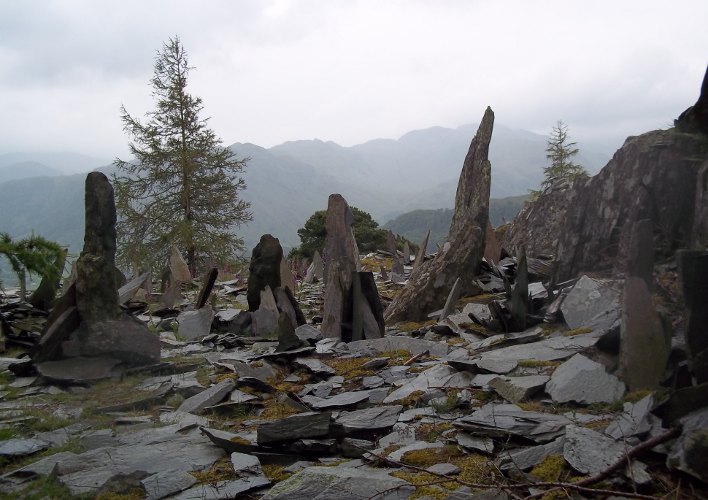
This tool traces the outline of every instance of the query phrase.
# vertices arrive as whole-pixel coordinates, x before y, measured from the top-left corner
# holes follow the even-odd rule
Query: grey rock
[[[367,400],[370,394],[369,391],[354,391],[350,392],[346,392],[330,397],[318,401],[307,399],[308,397],[303,398],[312,408],[317,410],[331,408],[351,406]]]
[[[453,464],[447,463],[434,464],[434,465],[427,468],[426,471],[436,474],[446,475],[448,476],[452,475],[456,475],[460,473],[461,469]]]
[[[261,292],[267,287],[270,291],[274,290],[281,285],[281,276],[280,267],[283,256],[283,251],[278,239],[269,234],[265,234],[261,236],[259,243],[253,248],[251,259],[249,266],[249,274],[247,295],[249,311],[256,312],[260,307],[260,303],[262,299]]]
[[[180,313],[177,319],[178,325],[178,334],[181,339],[192,340],[199,339],[209,334],[211,330],[212,323],[214,319],[214,311],[209,305],[196,310],[188,311],[184,311]]]
[[[140,275],[118,289],[118,299],[120,305],[124,304],[133,298],[137,292],[145,283],[150,278],[150,274],[151,273],[147,272]]]
[[[301,341],[295,333],[295,328],[293,321],[287,313],[281,310],[278,320],[278,345],[276,348],[276,352],[284,352],[299,348],[301,345]]]
[[[494,441],[490,438],[474,436],[468,433],[462,431],[458,431],[456,438],[457,443],[465,449],[483,453],[486,454],[492,454],[494,451]]]
[[[368,469],[364,470],[340,467],[310,467],[275,485],[261,500],[360,500],[364,498],[376,498],[382,500],[403,500],[409,498],[416,488],[402,480],[388,475],[386,471]]]
[[[67,382],[83,382],[100,380],[120,376],[123,372],[121,366],[121,361],[110,357],[93,357],[89,358],[77,357],[69,359],[53,361],[46,361],[35,365],[39,373],[45,378],[50,381]]]
[[[236,403],[244,403],[255,400],[258,400],[258,397],[241,391],[235,388],[231,393],[229,397],[229,401]]]
[[[620,345],[620,371],[622,380],[627,384],[628,390],[633,391],[647,389],[656,389],[663,378],[671,348],[670,336],[666,335],[660,319],[656,311],[650,291],[644,279],[630,276],[625,281],[624,296],[624,304],[621,322]]]
[[[609,403],[619,400],[625,392],[624,384],[613,375],[607,373],[603,365],[591,360],[580,354],[577,354],[562,364],[555,370],[546,386],[546,392],[557,402],[568,402],[572,401],[583,404],[602,403]]]
[[[496,392],[508,401],[512,403],[523,402],[544,388],[550,377],[541,375],[529,375],[531,376],[509,377],[499,377],[490,381],[489,384]]]
[[[347,344],[348,349],[353,352],[364,352],[368,350],[372,350],[377,353],[394,351],[399,350],[408,350],[412,355],[416,355],[426,351],[433,356],[445,356],[450,352],[450,348],[446,343],[430,341],[403,336],[388,336],[383,338],[366,340],[351,342]]]
[[[492,313],[489,309],[489,307],[485,304],[468,303],[463,307],[462,313],[466,315],[473,315],[480,323],[485,324],[489,324],[493,319]]]
[[[252,477],[246,477],[233,480],[219,481],[215,484],[200,484],[186,490],[177,495],[170,497],[175,500],[198,500],[229,499],[238,498],[238,496],[253,489],[262,487],[270,484],[270,481],[264,476],[254,476]]]
[[[404,423],[398,423],[393,426],[392,432],[380,438],[378,442],[379,449],[383,449],[393,444],[404,445],[410,444],[416,441],[415,428]]]
[[[174,281],[180,283],[186,283],[191,281],[192,277],[186,262],[177,247],[173,245],[170,252],[169,265],[171,275]]]
[[[708,408],[704,408],[687,415],[679,420],[682,426],[682,433],[672,447],[666,463],[670,468],[682,471],[708,484]]]
[[[349,458],[359,458],[363,457],[366,451],[374,450],[375,446],[372,441],[361,439],[354,439],[349,437],[345,437],[340,444],[342,456]]]
[[[481,354],[478,359],[483,361],[504,360],[508,362],[512,360],[518,361],[528,359],[542,361],[549,361],[565,359],[570,357],[582,350],[595,345],[601,335],[595,332],[585,334],[581,334],[570,337],[561,336],[546,339],[528,344],[514,345],[501,348]]]
[[[219,383],[184,401],[180,406],[177,411],[192,413],[198,413],[207,407],[212,406],[224,400],[235,387],[235,382],[231,379],[226,379]]]
[[[295,329],[295,333],[301,341],[313,345],[323,338],[322,335],[318,329],[310,325],[305,324],[299,326]]]
[[[617,440],[625,439],[640,434],[648,432],[651,428],[650,413],[654,406],[654,396],[651,394],[646,396],[636,403],[624,403],[624,412],[617,417],[617,419],[610,424],[605,431],[605,433]]]
[[[257,443],[260,445],[276,443],[306,438],[315,438],[327,436],[330,430],[331,413],[327,412],[319,413],[306,413],[298,414],[275,421],[262,424],[257,428]]]
[[[588,327],[597,330],[607,330],[618,325],[621,311],[620,300],[620,295],[611,282],[595,280],[586,276],[582,276],[565,298],[561,306],[561,311],[567,324],[571,329]]]
[[[621,458],[625,453],[625,445],[605,435],[589,429],[572,425],[567,425],[563,450],[563,457],[574,469],[584,474],[594,474],[603,470]]]
[[[0,456],[7,457],[17,457],[29,455],[48,448],[50,444],[45,441],[37,439],[26,438],[12,438],[1,442],[0,443]]]
[[[553,441],[537,446],[512,450],[503,452],[498,456],[497,461],[500,465],[501,471],[506,471],[514,469],[526,471],[534,467],[543,461],[548,455],[562,455],[563,453],[565,438],[561,436]]]
[[[364,431],[379,432],[391,428],[397,421],[403,407],[399,405],[375,407],[348,412],[341,412],[335,420],[336,423],[342,426],[345,433],[352,433],[360,431]]]
[[[314,374],[326,376],[332,376],[336,374],[335,370],[323,362],[316,358],[309,358],[299,357],[294,360],[294,365],[305,367],[306,369]]]
[[[522,437],[540,443],[545,443],[563,435],[565,427],[572,422],[564,416],[538,412],[525,411],[515,405],[490,403],[482,407],[471,414],[456,420],[453,424],[457,427],[479,435],[504,438],[510,435]]]
[[[460,297],[462,289],[462,283],[459,277],[454,283],[449,293],[438,320],[441,321],[449,316],[454,313],[456,304]]]
[[[408,396],[415,391],[424,391],[433,388],[464,388],[470,385],[472,379],[472,375],[466,372],[459,372],[451,367],[444,365],[437,365],[420,373],[415,379],[395,390],[384,399],[385,404],[396,402]]]
[[[179,472],[175,471],[161,471],[142,479],[141,483],[145,491],[145,498],[148,500],[158,500],[178,493],[189,488],[195,484],[197,480],[193,475],[188,472],[184,471]]]
[[[513,359],[497,359],[489,357],[483,357],[476,360],[475,363],[479,371],[483,373],[488,373],[505,374],[510,372],[518,366],[518,361]]]

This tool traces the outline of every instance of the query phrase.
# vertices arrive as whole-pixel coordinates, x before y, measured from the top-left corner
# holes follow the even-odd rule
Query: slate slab
[[[359,431],[367,431],[375,432],[384,430],[392,427],[396,423],[403,408],[400,404],[391,406],[375,407],[349,412],[341,412],[335,420],[336,423],[342,426],[345,433],[353,433]]]
[[[367,400],[370,395],[369,391],[353,391],[351,392],[346,392],[320,400],[309,399],[308,397],[303,398],[312,408],[317,410],[331,408],[351,406]]]
[[[524,401],[543,389],[550,377],[542,375],[529,375],[531,376],[508,377],[498,377],[490,381],[489,384],[498,394],[511,403],[516,403]]]
[[[561,306],[561,311],[566,323],[571,329],[587,327],[596,330],[607,330],[615,327],[619,324],[621,308],[620,303],[620,295],[612,282],[596,280],[584,275],[578,281],[566,297]]]
[[[46,449],[50,446],[46,441],[35,439],[13,438],[0,442],[0,456],[9,457],[16,457],[30,455],[42,450]]]
[[[526,471],[534,467],[543,461],[548,455],[562,455],[563,453],[565,438],[562,436],[550,442],[533,447],[521,448],[502,452],[497,459],[502,471],[507,471],[513,469],[517,469],[522,471]]]
[[[467,387],[471,384],[472,376],[469,372],[459,372],[450,366],[439,364],[422,372],[413,380],[397,389],[387,396],[383,401],[384,404],[392,403],[401,400],[416,391],[425,391],[431,388],[463,388]]]
[[[176,411],[191,413],[198,413],[207,407],[212,406],[222,401],[235,387],[235,382],[231,379],[226,379],[221,382],[184,401]]]
[[[587,428],[569,425],[566,429],[563,451],[563,457],[574,469],[584,474],[594,474],[603,470],[621,458],[625,453],[625,445],[605,435]]]
[[[184,311],[179,314],[177,321],[179,325],[178,330],[178,336],[183,339],[189,340],[193,340],[201,338],[209,334],[214,317],[214,310],[209,306],[190,311]]]
[[[620,399],[625,391],[624,384],[615,376],[607,373],[603,365],[591,360],[580,354],[577,354],[557,368],[546,385],[546,392],[552,397],[554,401],[563,403],[572,401],[583,404],[602,403],[611,403]]]
[[[314,412],[308,412],[295,415],[272,422],[265,423],[260,425],[257,430],[257,443],[260,445],[276,443],[305,438],[314,438],[327,436],[330,430],[331,412],[318,413]]]
[[[413,493],[415,488],[403,480],[390,476],[387,472],[376,469],[359,469],[339,467],[308,467],[287,479],[277,484],[267,493],[263,496],[261,500],[360,500],[364,498],[375,498],[379,500],[401,500],[408,499]]]

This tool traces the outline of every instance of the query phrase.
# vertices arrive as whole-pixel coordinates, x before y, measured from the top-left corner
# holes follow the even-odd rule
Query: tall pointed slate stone
[[[473,278],[477,272],[484,252],[486,228],[488,222],[491,173],[491,165],[488,159],[489,144],[491,140],[494,118],[491,108],[487,108],[478,130],[470,145],[469,151],[464,161],[458,185],[455,203],[455,209],[446,244],[433,260],[422,264],[416,268],[406,286],[386,310],[385,317],[387,321],[422,320],[431,312],[442,307],[456,279],[460,276],[463,294],[471,289]]]
[[[324,337],[343,338],[343,324],[351,322],[351,305],[352,273],[360,270],[360,265],[357,245],[353,234],[352,227],[354,220],[352,212],[345,199],[339,194],[333,194],[329,196],[326,220],[325,261],[325,286],[324,315],[321,330]]]

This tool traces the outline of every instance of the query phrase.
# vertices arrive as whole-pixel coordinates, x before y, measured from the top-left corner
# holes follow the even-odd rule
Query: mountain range
[[[296,232],[314,211],[326,209],[329,193],[341,193],[350,204],[368,212],[381,224],[412,210],[453,208],[457,179],[477,125],[465,125],[454,129],[436,127],[410,132],[397,140],[379,139],[349,147],[315,139],[288,142],[267,149],[250,143],[236,143],[230,146],[237,156],[250,158],[244,177],[248,186],[242,197],[251,203],[253,221],[239,230],[249,250],[265,232],[279,238],[285,248],[300,244]],[[0,229],[18,238],[34,233],[69,246],[72,253],[79,253],[83,242],[83,187],[85,172],[95,169],[110,173],[114,168],[104,160],[68,153],[0,153]],[[525,194],[540,185],[545,158],[546,136],[496,125],[490,151],[492,170],[492,198],[501,198]],[[611,157],[603,147],[580,144],[581,153],[577,159],[592,173],[597,172]]]

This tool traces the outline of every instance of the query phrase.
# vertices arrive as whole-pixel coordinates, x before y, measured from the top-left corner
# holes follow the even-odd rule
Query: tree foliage
[[[61,246],[40,236],[33,235],[29,237],[14,241],[8,233],[2,232],[0,236],[0,254],[6,257],[12,269],[16,274],[20,283],[24,280],[25,273],[34,273],[44,278],[59,280],[61,271],[58,264],[62,259],[64,252]]]
[[[249,204],[239,198],[239,192],[247,187],[239,175],[249,159],[238,159],[207,126],[208,119],[199,118],[203,108],[202,99],[186,92],[189,70],[187,53],[177,37],[170,39],[156,55],[153,77],[150,81],[156,101],[154,111],[148,112],[145,123],[133,117],[122,106],[121,115],[124,131],[133,139],[129,146],[135,161],[115,160],[114,164],[122,175],[113,177],[118,215],[118,262],[136,271],[140,268],[159,269],[166,262],[169,250],[174,244],[184,253],[193,276],[201,265],[228,263],[243,247],[243,241],[235,235],[234,230],[251,219]]]
[[[548,187],[555,181],[559,179],[571,180],[588,175],[587,171],[580,164],[574,163],[573,159],[579,152],[576,142],[571,142],[567,131],[568,127],[560,119],[553,127],[550,135],[547,141],[546,152],[546,157],[549,163],[544,169],[545,178],[542,184],[542,190]]]
[[[289,257],[312,258],[316,250],[322,252],[324,248],[326,235],[326,210],[320,210],[310,216],[303,227],[298,229],[297,233],[301,241],[301,245],[290,252]],[[351,209],[354,217],[353,232],[360,252],[367,253],[383,247],[386,241],[387,231],[380,228],[378,224],[369,213],[352,206]]]

